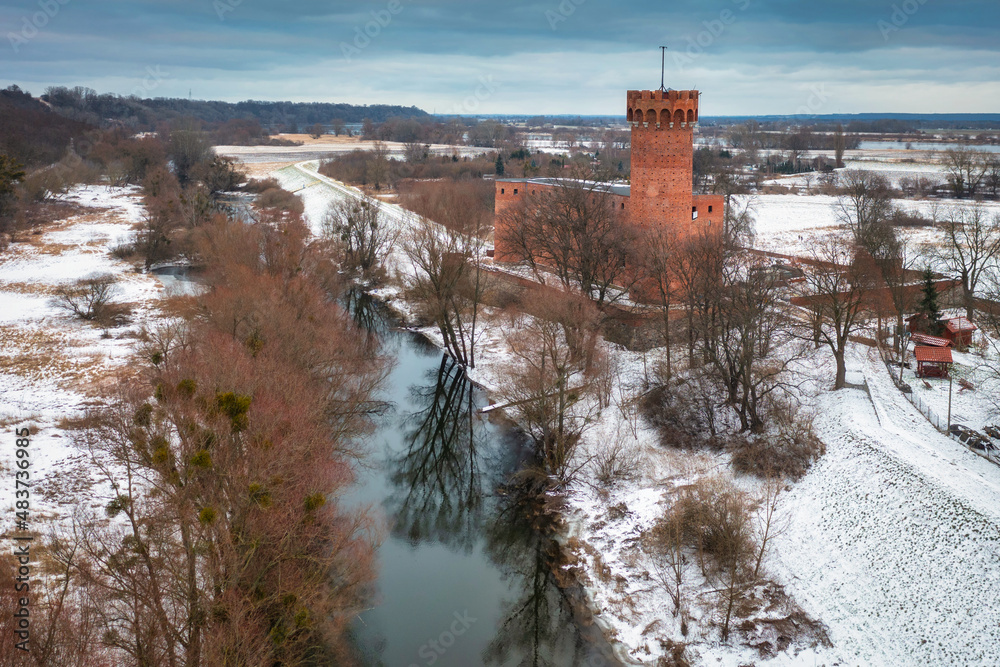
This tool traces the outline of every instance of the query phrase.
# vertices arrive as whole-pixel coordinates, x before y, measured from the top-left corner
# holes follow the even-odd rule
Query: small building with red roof
[[[914,350],[914,354],[917,361],[916,375],[921,378],[928,377],[947,378],[950,368],[953,363],[952,349],[945,347],[917,346]]]
[[[977,330],[977,326],[971,322],[965,317],[956,317],[941,321],[944,326],[943,336],[949,339],[955,347],[962,348],[968,348],[972,343],[972,335]]]

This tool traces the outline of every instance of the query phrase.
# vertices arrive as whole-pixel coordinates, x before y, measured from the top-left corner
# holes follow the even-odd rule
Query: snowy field
[[[834,196],[801,194],[797,195],[757,195],[752,197],[756,220],[757,248],[784,254],[809,257],[814,250],[818,238],[839,230],[842,226],[838,218],[839,208],[838,199]],[[942,232],[933,228],[902,228],[901,234],[915,254],[929,255],[928,250],[940,244],[943,239]],[[967,205],[967,201],[949,200],[921,201],[904,199],[893,201],[898,208],[930,218],[935,214],[935,208],[942,215],[952,206]],[[1000,202],[985,202],[986,209],[992,214],[1000,214]]]
[[[681,635],[667,593],[653,579],[638,547],[638,536],[653,524],[672,488],[704,475],[724,472],[728,467],[725,455],[682,453],[661,448],[653,431],[638,418],[612,405],[586,435],[581,456],[625,440],[644,457],[642,478],[602,495],[585,478],[570,492],[565,541],[580,559],[582,578],[600,624],[629,664],[654,664],[667,653],[663,641],[689,641],[688,656],[694,664],[739,667],[743,665],[801,666],[1000,665],[1000,602],[987,592],[996,588],[1000,574],[1000,470],[933,429],[893,386],[883,365],[860,347],[852,352],[851,367],[866,378],[872,394],[848,389],[835,394],[817,390],[809,401],[819,415],[816,424],[828,454],[800,481],[785,492],[779,508],[782,528],[765,563],[766,571],[810,617],[822,623],[831,646],[813,633],[765,659],[752,647],[722,644],[709,605],[693,606],[688,638]],[[837,229],[835,198],[816,196],[766,196],[757,198],[759,243],[780,252],[808,254],[811,239]],[[315,174],[316,163],[303,163],[275,172],[280,183],[303,198],[307,223],[317,232],[329,203],[357,195],[358,191]],[[502,367],[509,359],[503,332],[519,323],[496,316],[478,346],[478,364],[469,376],[487,388],[498,386]],[[619,397],[631,396],[640,387],[651,361],[641,355],[610,348],[621,369],[615,391]],[[805,373],[825,387],[831,376],[829,355],[821,350]],[[379,291],[405,314],[409,308],[395,288]],[[918,230],[907,233],[915,243],[935,243],[933,232]],[[389,204],[391,219],[403,228],[413,219]],[[397,247],[390,261],[397,272],[411,271]],[[758,631],[757,642],[778,642],[765,623]],[[736,479],[736,483],[753,493],[759,485],[752,479]],[[900,205],[928,211],[925,204],[903,200]],[[779,619],[789,608],[764,610]],[[762,605],[768,590],[755,590]],[[423,331],[436,340],[435,330]]]
[[[111,494],[98,479],[87,452],[71,443],[71,434],[61,426],[62,420],[77,418],[93,403],[101,385],[124,367],[135,352],[140,329],[161,316],[157,303],[167,291],[155,277],[135,272],[131,265],[113,258],[109,250],[129,236],[132,225],[140,220],[142,208],[137,189],[111,189],[101,186],[77,187],[62,199],[82,207],[77,213],[43,226],[41,234],[29,236],[0,254],[0,421],[7,432],[30,425],[38,430],[32,440],[32,515],[65,518],[80,510],[101,510]],[[112,274],[119,283],[114,301],[127,304],[133,309],[127,325],[106,330],[78,319],[53,304],[53,292],[59,287],[96,274]],[[13,464],[13,447],[2,448],[0,467],[9,472]],[[13,484],[3,486],[3,507],[13,508]]]
[[[990,593],[1000,584],[1000,469],[937,432],[895,389],[882,362],[856,349],[853,363],[863,368],[873,398],[855,389],[821,396],[816,426],[828,449],[826,456],[783,500],[784,532],[779,535],[771,567],[780,574],[797,601],[826,624],[840,660],[847,665],[1000,665],[1000,600]]]
[[[291,162],[326,159],[355,150],[373,150],[375,142],[358,140],[333,143],[309,143],[299,146],[216,146],[214,150],[219,155],[234,158],[248,164],[258,163]],[[431,155],[444,156],[474,157],[492,151],[492,149],[466,146],[458,146],[439,144],[431,144],[429,151]],[[383,142],[389,155],[397,159],[403,159],[405,152],[405,144],[397,142]]]
[[[916,161],[887,161],[878,157],[856,158],[845,160],[845,168],[850,169],[876,172],[887,178],[894,187],[899,187],[901,180],[905,178],[913,180],[920,178],[925,179],[935,185],[945,184],[947,180],[947,173],[944,166],[935,162],[933,156]],[[809,190],[818,186],[821,181],[821,174],[814,172],[780,176],[763,181],[767,184],[779,185]]]
[[[936,431],[894,388],[882,363],[869,360],[863,347],[854,352],[853,366],[867,376],[874,402],[861,390],[816,393],[817,425],[829,451],[817,466],[786,492],[780,506],[783,527],[764,566],[806,613],[824,625],[832,646],[812,634],[764,660],[754,648],[722,644],[709,606],[693,607],[688,637],[681,636],[667,593],[653,581],[638,547],[638,536],[655,522],[672,487],[727,468],[725,456],[668,451],[657,445],[656,434],[639,419],[611,406],[584,439],[581,456],[624,439],[643,455],[643,478],[603,496],[583,480],[570,493],[567,540],[583,565],[582,577],[600,623],[627,663],[654,664],[665,654],[663,640],[689,641],[688,656],[698,665],[858,665],[1000,665],[1000,602],[984,592],[995,588],[1000,570],[1000,470]],[[758,200],[758,237],[778,251],[808,252],[810,236],[836,229],[835,198],[768,196]],[[311,228],[316,229],[329,202],[350,194],[350,189],[317,177],[307,164],[277,174],[284,186],[300,191]],[[478,364],[469,376],[486,387],[496,387],[508,356],[502,330],[518,323],[495,320],[478,347]],[[641,385],[649,361],[637,354],[611,349],[622,369],[616,393],[630,396]],[[818,357],[812,372],[830,375],[829,360]],[[756,641],[777,643],[764,624]],[[756,482],[744,478],[736,482],[752,491]],[[790,609],[769,610],[778,619]],[[390,291],[385,295],[402,307],[397,295]]]

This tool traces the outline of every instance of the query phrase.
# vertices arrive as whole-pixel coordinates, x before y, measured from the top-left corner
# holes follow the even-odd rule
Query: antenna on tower
[[[661,85],[659,90],[663,92],[667,92],[667,88],[665,86],[665,53],[668,48],[667,46],[660,46],[661,50]]]

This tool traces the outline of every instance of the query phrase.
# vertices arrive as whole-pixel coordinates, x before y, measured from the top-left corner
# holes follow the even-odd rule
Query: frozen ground
[[[845,159],[845,168],[877,172],[887,178],[895,187],[899,187],[901,180],[905,178],[913,180],[920,178],[925,179],[936,185],[947,183],[947,174],[945,166],[939,162],[939,154],[929,154],[909,155],[903,159],[889,160],[878,154],[866,156],[864,151],[858,151],[855,156]],[[815,188],[820,184],[822,175],[815,172],[781,176],[768,179],[765,183],[806,189]]]
[[[847,665],[1000,665],[1000,602],[990,592],[1000,583],[1000,470],[936,431],[896,390],[880,360],[856,350],[853,362],[864,369],[874,404],[863,391],[849,390],[821,396],[816,426],[828,449],[826,456],[782,501],[786,528],[778,538],[771,564],[802,607],[826,623],[839,658]]]
[[[758,195],[753,197],[756,220],[757,246],[763,249],[780,253],[808,257],[812,253],[818,238],[842,228],[838,215],[839,210],[838,199],[834,196],[801,194],[797,195]],[[931,227],[921,228],[905,228],[901,230],[903,236],[914,250],[922,254],[928,249],[942,242],[942,232]],[[955,200],[920,201],[912,200],[895,200],[895,204],[901,209],[931,218],[936,207],[942,214],[951,207],[968,203]],[[990,214],[1000,214],[1000,202],[984,202]]]
[[[80,416],[87,407],[94,404],[99,387],[126,364],[136,350],[137,336],[142,327],[160,317],[157,303],[166,290],[154,277],[135,272],[132,266],[113,258],[108,250],[129,236],[131,226],[140,219],[142,206],[136,189],[110,190],[104,186],[75,188],[64,198],[84,207],[79,213],[46,225],[40,233],[12,245],[0,257],[0,423],[5,433],[30,425],[37,429],[31,443],[32,516],[68,517],[78,509],[100,510],[107,501],[109,490],[102,487],[90,463],[89,452],[76,448],[60,422]],[[119,282],[115,300],[132,306],[131,322],[126,326],[105,330],[77,319],[53,305],[52,294],[59,286],[96,274],[113,274]],[[0,464],[6,471],[12,467],[14,447],[0,448]],[[1,497],[4,509],[13,508],[13,484],[4,484]]]
[[[654,433],[620,401],[607,408],[580,448],[583,455],[624,440],[641,453],[644,463],[641,478],[604,496],[583,480],[570,492],[567,540],[580,558],[585,584],[605,633],[618,641],[626,661],[652,665],[666,653],[665,640],[690,640],[688,656],[698,665],[845,665],[871,667],[906,665],[1000,665],[1000,602],[991,593],[1000,581],[1000,470],[936,431],[895,389],[884,366],[862,347],[852,351],[851,367],[865,375],[872,394],[850,389],[835,393],[819,391],[814,398],[818,431],[827,446],[827,455],[798,483],[787,489],[779,506],[782,529],[764,566],[809,616],[823,623],[832,646],[823,643],[820,634],[809,635],[765,660],[753,648],[720,643],[710,604],[693,605],[689,637],[681,636],[667,593],[654,581],[638,547],[638,536],[653,523],[671,489],[703,475],[726,472],[725,456],[674,452],[659,447]],[[762,197],[757,233],[785,253],[809,250],[804,237],[836,227],[832,198],[812,197]],[[279,175],[286,187],[299,190],[314,230],[328,202],[350,194],[350,189],[317,178],[305,164]],[[497,317],[484,334],[472,378],[490,388],[498,385],[501,367],[509,358],[502,332],[519,324]],[[653,360],[612,348],[622,370],[615,391],[619,397],[633,396]],[[830,374],[828,354],[815,356],[810,372],[826,384]],[[790,609],[766,607],[767,589],[756,589],[763,615],[779,619]],[[777,640],[765,622],[759,627],[757,641]],[[712,593],[696,587],[688,593],[701,599]],[[753,492],[753,480],[736,480]]]
[[[249,164],[261,162],[294,162],[312,160],[329,159],[337,155],[356,150],[372,150],[375,142],[369,141],[355,140],[332,143],[310,143],[299,146],[218,146],[214,148],[217,154],[238,159]],[[493,149],[437,144],[430,146],[430,154],[435,155],[470,157],[491,151]],[[405,148],[404,144],[396,142],[383,142],[391,157],[403,159]]]

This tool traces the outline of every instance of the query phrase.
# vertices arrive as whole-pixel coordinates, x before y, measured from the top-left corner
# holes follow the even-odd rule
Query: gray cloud
[[[480,113],[622,113],[625,89],[659,85],[658,44],[670,44],[669,84],[677,88],[697,86],[705,91],[705,114],[795,113],[818,85],[829,92],[823,111],[987,111],[996,109],[1000,14],[998,3],[981,0],[838,0],[822,3],[776,0],[651,1],[561,0],[500,3],[481,0],[266,1],[262,0],[41,0],[59,10],[25,43],[10,41],[40,9],[39,0],[0,0],[0,84],[14,83],[40,94],[47,85],[81,85],[128,94],[151,66],[171,74],[157,86],[155,94],[236,100],[248,98],[341,101],[360,103],[395,102],[444,111],[459,105],[488,76],[499,86],[479,107]]]

